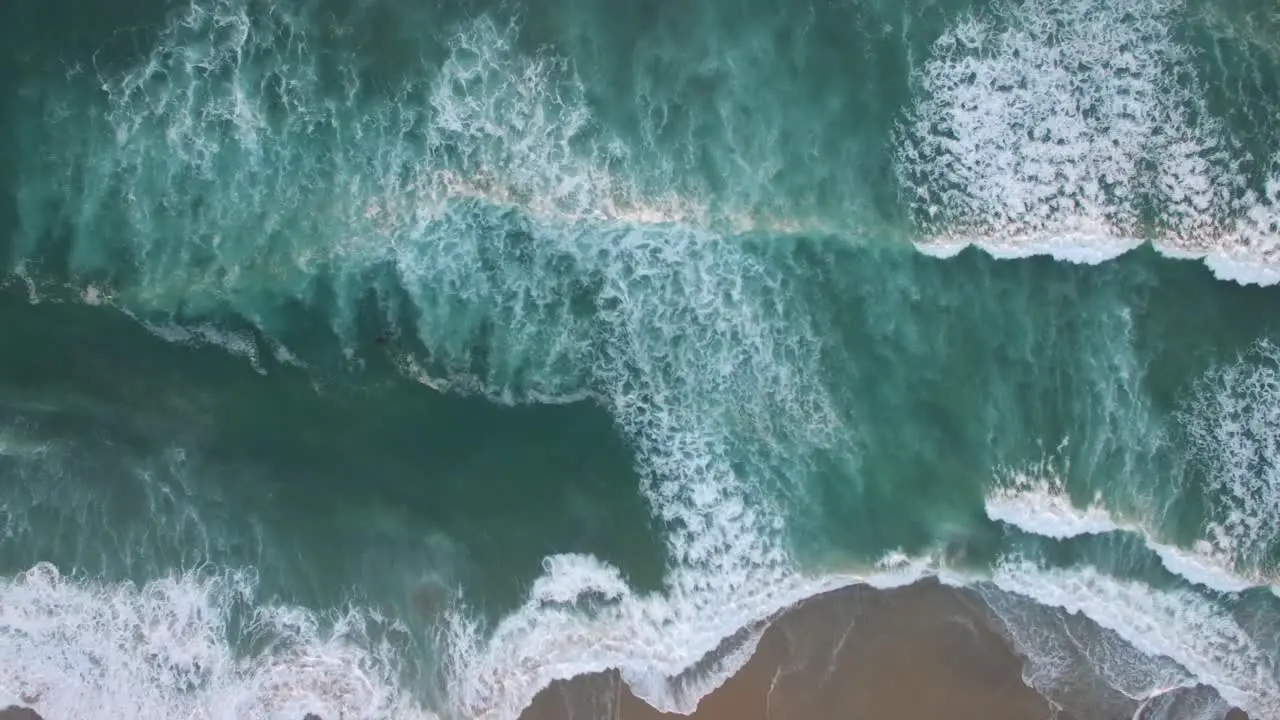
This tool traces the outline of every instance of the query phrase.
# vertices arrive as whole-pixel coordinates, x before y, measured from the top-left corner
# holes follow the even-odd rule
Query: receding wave
[[[1142,583],[1119,580],[1088,567],[1065,569],[1038,568],[1023,561],[1014,560],[998,565],[985,598],[1007,624],[1011,638],[1029,660],[1028,681],[1052,697],[1056,689],[1082,681],[1077,675],[1082,671],[1133,700],[1148,701],[1177,688],[1191,688],[1201,684],[1213,687],[1225,700],[1262,718],[1275,713],[1279,692],[1267,658],[1272,651],[1259,631],[1243,627],[1237,620],[1208,601],[1190,592],[1155,591]],[[1056,618],[1043,612],[1043,607],[1063,609],[1068,615]],[[1073,615],[1089,619],[1095,626],[1082,625]]]

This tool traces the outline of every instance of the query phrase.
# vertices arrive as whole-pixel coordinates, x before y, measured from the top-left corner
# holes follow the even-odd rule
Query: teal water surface
[[[1028,682],[1076,713],[1219,717],[1233,704],[1260,718],[1280,711],[1280,469],[1280,293],[1272,286],[1280,224],[1274,11],[1244,2],[892,3],[477,3],[206,0],[99,8],[63,1],[6,7],[3,84],[4,283],[0,306],[0,607],[0,700],[37,697],[51,719],[98,707],[122,717],[512,717],[550,680],[613,667],[654,705],[688,710],[695,675],[728,672],[743,630],[811,594],[857,580],[890,585],[930,573],[979,589],[1001,631],[1028,660]]]

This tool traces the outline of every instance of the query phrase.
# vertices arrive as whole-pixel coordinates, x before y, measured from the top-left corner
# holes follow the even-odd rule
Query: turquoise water
[[[201,1],[87,8],[68,0],[4,9],[3,291],[0,295],[0,698],[34,702],[46,716],[262,718],[513,717],[549,681],[613,667],[653,705],[686,710],[751,648],[750,627],[803,598],[847,583],[900,584],[928,575],[974,587],[990,605],[993,625],[1028,659],[1027,681],[1079,716],[1219,717],[1233,704],[1262,719],[1280,712],[1280,293],[1280,222],[1276,18],[1266,5],[1082,0],[1014,3],[478,3]]]

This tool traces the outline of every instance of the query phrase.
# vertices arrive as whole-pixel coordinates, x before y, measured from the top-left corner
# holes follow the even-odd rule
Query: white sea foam
[[[495,263],[493,220],[450,208],[387,217],[398,273],[419,303],[418,333],[433,351],[434,384],[466,388],[504,402],[586,392],[610,410],[638,452],[643,491],[661,522],[671,564],[662,593],[636,594],[618,571],[586,555],[549,558],[526,603],[492,628],[476,628],[461,614],[451,622],[451,700],[476,717],[514,717],[549,681],[615,668],[637,693],[660,708],[684,712],[746,661],[750,640],[725,653],[722,643],[780,610],[831,585],[795,575],[783,546],[782,511],[771,503],[765,486],[797,482],[804,469],[803,449],[831,443],[840,424],[817,378],[817,356],[804,327],[784,312],[788,300],[777,276],[742,248],[685,224],[642,222],[600,201],[597,191],[620,197],[631,191],[604,182],[604,170],[559,148],[573,132],[538,112],[513,118],[486,94],[536,104],[555,65],[531,64],[512,52],[490,23],[476,23],[460,41],[459,57],[482,56],[479,63],[448,64],[431,100],[442,121],[441,138],[473,155],[472,164],[494,170],[485,197],[517,167],[555,176],[515,177],[531,213],[515,229],[529,241]],[[488,323],[501,318],[488,342],[488,376],[471,375],[468,322]],[[583,280],[590,281],[592,314],[586,317],[569,303]],[[467,288],[465,304],[443,297],[442,288]],[[553,189],[555,202],[530,199]]]
[[[530,702],[534,693],[551,682],[609,668],[617,669],[632,691],[655,707],[668,712],[689,713],[695,709],[699,700],[737,672],[749,659],[769,619],[793,605],[824,592],[858,584],[884,589],[906,586],[931,576],[956,586],[964,580],[941,567],[936,557],[891,553],[869,568],[814,578],[783,570],[768,578],[733,578],[744,582],[733,591],[709,597],[706,585],[726,583],[726,579],[695,569],[675,569],[667,593],[637,594],[618,582],[619,571],[589,556],[560,556],[547,562],[548,574],[540,580],[526,603],[489,633],[484,633],[463,615],[455,615],[450,628],[456,673],[452,688],[465,711],[476,717],[511,718]],[[580,602],[591,608],[591,613],[575,612],[573,605]]]
[[[987,516],[1034,534],[1061,539],[1086,534],[1125,532],[1141,536],[1167,570],[1186,579],[1221,592],[1239,592],[1252,587],[1269,587],[1280,596],[1280,584],[1272,556],[1280,541],[1280,473],[1276,461],[1280,448],[1280,351],[1266,340],[1257,343],[1236,361],[1209,369],[1199,380],[1178,415],[1193,463],[1204,473],[1202,491],[1208,511],[1201,537],[1191,548],[1165,543],[1142,518],[1118,518],[1097,500],[1086,508],[1074,505],[1060,479],[1044,469],[1009,476],[986,500]]]
[[[1028,681],[1041,690],[1052,691],[1055,681],[1080,670],[1097,674],[1109,687],[1138,702],[1169,703],[1169,691],[1204,684],[1258,717],[1270,717],[1278,700],[1276,679],[1269,674],[1269,650],[1219,608],[1192,592],[1155,591],[1139,583],[1112,578],[1090,568],[1046,569],[1021,560],[1003,561],[989,578],[955,573],[933,558],[891,553],[866,572],[831,575],[821,579],[790,578],[780,587],[796,602],[826,591],[859,583],[881,588],[901,587],[931,576],[953,586],[975,586],[989,602],[1030,664]],[[562,608],[557,612],[534,597],[519,611],[503,620],[497,632],[489,636],[468,625],[456,625],[453,647],[465,653],[458,667],[491,667],[493,678],[468,677],[481,682],[464,690],[501,693],[509,709],[498,710],[501,701],[496,696],[482,699],[483,717],[508,717],[528,699],[520,683],[533,687],[602,665],[619,668],[624,679],[639,696],[666,711],[687,712],[746,662],[759,639],[765,619],[786,606],[776,603],[783,595],[751,593],[727,603],[724,615],[694,611],[659,595],[641,596],[628,593],[602,602],[595,598],[595,619]],[[612,588],[618,571],[589,558],[579,557],[550,564],[567,572],[569,585],[590,588],[598,583],[582,583],[582,573],[598,573],[600,586]],[[1093,624],[1061,624],[1038,614],[1019,614],[1011,609],[1016,597],[1043,609],[1059,609]],[[721,657],[691,678],[680,674],[713,653]],[[726,651],[723,640],[735,635],[742,639]],[[561,602],[571,602],[565,593],[552,593]],[[1210,698],[1200,704],[1218,708]]]
[[[1197,382],[1194,392],[1179,416],[1189,441],[1192,457],[1205,474],[1205,499],[1211,514],[1206,543],[1217,553],[1228,558],[1237,573],[1267,578],[1278,586],[1271,555],[1280,544],[1280,457],[1280,349],[1268,341],[1259,341],[1235,362],[1212,368]]]
[[[1155,590],[1139,582],[1116,579],[1088,567],[1048,570],[1020,560],[1007,560],[996,567],[991,581],[999,590],[1083,616],[1122,639],[1129,649],[1104,647],[1106,638],[1073,638],[1068,630],[1055,634],[1057,641],[1071,641],[1096,670],[1106,675],[1111,686],[1136,699],[1150,698],[1174,687],[1191,687],[1198,683],[1212,686],[1229,702],[1260,718],[1280,716],[1280,682],[1270,670],[1276,649],[1249,635],[1229,614],[1192,592]],[[1033,661],[1055,666],[1053,658],[1039,656],[1046,650],[1044,638],[1037,638],[1030,627],[1010,628],[1016,640],[1021,629],[1023,650]],[[1161,670],[1149,660],[1163,657],[1177,665]],[[987,594],[997,612],[1001,611],[1000,599]]]
[[[701,695],[686,695],[674,680],[718,649],[728,637],[815,592],[813,585],[792,576],[781,585],[763,586],[722,598],[722,611],[714,613],[694,602],[663,594],[639,595],[629,592],[594,606],[588,614],[561,603],[547,603],[534,596],[520,609],[503,619],[491,633],[481,633],[457,617],[451,647],[456,654],[452,700],[473,717],[513,718],[551,681],[612,668],[617,669],[636,692],[663,711],[690,712]],[[747,653],[733,653],[707,672],[697,685],[704,691],[714,688],[747,660]],[[617,571],[595,561],[583,559],[608,583]],[[560,579],[550,575],[541,582],[553,585]],[[688,581],[676,575],[673,585]],[[573,574],[589,571],[580,565]]]
[[[193,345],[207,344],[221,348],[230,354],[245,358],[255,370],[261,374],[265,372],[260,362],[258,346],[251,334],[246,332],[229,332],[207,323],[187,325],[165,322],[157,323],[139,319],[133,316],[143,327],[160,338],[173,343]]]
[[[778,278],[745,250],[701,230],[704,210],[692,199],[647,196],[625,179],[626,152],[592,120],[582,87],[563,60],[517,52],[514,30],[482,16],[456,29],[440,72],[379,105],[387,113],[363,120],[313,105],[321,73],[299,49],[307,23],[283,13],[254,18],[241,0],[194,3],[158,40],[164,45],[135,70],[104,80],[115,141],[101,143],[80,217],[92,217],[94,194],[114,198],[104,177],[131,187],[124,220],[138,246],[140,285],[105,295],[156,310],[229,303],[249,318],[260,317],[257,302],[311,298],[317,275],[331,270],[340,307],[333,322],[340,335],[350,336],[357,296],[368,289],[363,271],[390,264],[415,305],[416,329],[433,357],[401,359],[429,383],[510,403],[592,396],[611,411],[638,451],[644,491],[665,529],[671,565],[662,593],[637,594],[619,570],[585,554],[549,557],[522,606],[488,629],[460,610],[447,622],[450,702],[474,717],[512,718],[550,681],[614,667],[640,695],[664,709],[684,711],[746,661],[764,619],[793,603],[857,578],[808,579],[795,574],[783,544],[782,514],[764,484],[785,487],[804,473],[808,448],[837,446],[841,426],[819,381],[817,344],[787,310],[787,293]],[[176,693],[168,670],[144,666],[151,649],[110,656],[111,685],[132,689],[117,716],[145,718],[244,710],[251,717],[313,709],[326,717],[417,712],[393,689],[387,656],[352,640],[342,623],[329,640],[305,614],[261,611],[272,632],[289,632],[300,651],[236,661],[217,632],[200,625],[202,667],[229,696]],[[47,635],[16,647],[10,667],[36,668],[46,681],[32,690],[40,708],[89,708],[107,688],[80,671],[120,639],[207,591],[185,579],[136,590],[50,580],[58,621],[44,624],[46,633],[87,625],[83,639]],[[320,167],[290,155],[313,128],[351,127],[351,136],[334,146],[334,164]],[[882,586],[905,584],[937,571],[930,563],[893,556],[866,580]],[[201,210],[189,213],[191,186],[167,181],[175,177],[199,179]],[[275,105],[298,109],[297,117],[269,123]],[[1120,152],[1094,174],[1120,169],[1132,159]],[[746,629],[745,638],[706,666],[700,665]],[[132,617],[118,633],[106,612]],[[29,578],[5,586],[5,592],[28,592]],[[190,238],[191,263],[172,239]],[[267,76],[280,95],[258,96]],[[521,207],[518,219],[490,208]]]
[[[51,449],[50,442],[31,437],[16,427],[0,427],[0,457],[10,457],[20,459],[38,459],[48,454]]]
[[[1205,255],[1205,262],[1216,277],[1222,280],[1232,281],[1244,285],[1255,285],[1266,286],[1280,284],[1280,263],[1256,261],[1248,259],[1235,259],[1224,257],[1220,255]]]
[[[1230,561],[1213,552],[1212,548],[1202,543],[1197,543],[1197,548],[1190,550],[1176,546],[1157,543],[1148,540],[1148,547],[1156,553],[1167,570],[1192,582],[1223,592],[1238,592],[1267,583],[1259,578],[1241,577],[1232,572]]]
[[[1061,481],[1052,474],[1038,475],[1015,473],[989,494],[985,502],[986,514],[990,519],[1012,525],[1026,532],[1052,538],[1063,539],[1088,534],[1103,534],[1121,529],[1098,498],[1086,508],[1076,508]]]
[[[28,705],[52,720],[105,713],[142,720],[183,717],[217,720],[295,720],[305,714],[375,720],[424,720],[437,717],[409,697],[398,675],[402,649],[369,634],[369,627],[395,628],[371,613],[351,609],[327,620],[298,608],[254,604],[252,574],[189,575],[153,581],[142,587],[65,578],[47,563],[0,583],[0,702]],[[453,615],[449,629],[460,672],[453,690],[466,692],[468,717],[513,718],[549,681],[614,667],[638,695],[665,711],[687,712],[750,659],[768,618],[789,606],[825,591],[861,582],[883,588],[908,585],[937,570],[926,558],[889,557],[873,572],[807,580],[793,574],[783,584],[731,599],[719,613],[661,595],[637,595],[618,583],[618,571],[589,556],[554,556],[526,604],[485,634],[464,614]],[[232,651],[232,619],[236,606],[252,614],[248,632],[237,635],[248,656]]]
[[[1226,720],[1231,707],[1217,694],[1205,686],[1190,689],[1178,688],[1157,695],[1144,701],[1133,715],[1135,720]]]
[[[782,512],[768,498],[804,473],[806,449],[836,443],[839,422],[819,381],[817,346],[796,321],[780,277],[746,249],[703,231],[697,203],[641,193],[626,177],[627,151],[593,120],[583,87],[562,58],[520,53],[514,29],[483,15],[463,23],[447,36],[447,57],[436,72],[420,73],[369,118],[360,107],[316,103],[324,57],[285,52],[310,30],[305,19],[276,13],[260,17],[242,0],[196,2],[161,34],[148,63],[104,80],[117,137],[92,160],[134,187],[125,218],[139,247],[138,287],[112,290],[111,297],[153,310],[230,305],[246,318],[269,317],[270,302],[309,297],[317,275],[330,269],[338,304],[333,322],[340,337],[351,337],[370,268],[392,269],[430,358],[400,357],[426,384],[510,403],[589,396],[609,409],[637,452],[644,492],[664,529],[670,567],[662,593],[637,595],[620,572],[589,556],[552,556],[522,607],[491,628],[478,628],[461,612],[450,621],[450,700],[471,716],[512,718],[552,679],[615,668],[653,703],[687,711],[700,692],[734,671],[748,652],[743,644],[692,679],[680,676],[740,631],[828,585],[796,576],[783,545]],[[317,174],[313,159],[292,154],[318,125],[357,128],[333,147],[332,166]],[[152,182],[157,177],[200,178],[201,212],[187,213],[191,185]],[[228,341],[188,327],[177,340]],[[86,197],[83,218],[112,213]],[[278,81],[283,98],[262,91],[262,76]],[[292,108],[290,117],[269,121],[280,104]]]
[[[258,606],[248,618],[255,649],[249,657],[237,657],[231,649],[230,626],[234,606],[253,601],[253,581],[245,574],[202,577],[192,575],[156,580],[144,586],[97,583],[63,577],[51,565],[41,564],[14,578],[0,579],[0,707],[9,702],[31,706],[51,720],[90,717],[109,717],[163,720],[179,717],[215,720],[295,720],[310,711],[327,718],[422,720],[435,717],[412,702],[399,688],[396,654],[386,641],[374,641],[366,629],[380,622],[375,616],[351,610],[328,623],[298,608]]]
[[[1202,86],[1187,80],[1192,54],[1173,38],[1174,17],[1184,7],[1179,0],[1025,0],[993,12],[969,14],[940,36],[916,77],[921,92],[898,138],[898,172],[906,198],[923,220],[920,250],[946,256],[973,244],[1000,258],[1045,254],[1073,262],[1099,263],[1131,249],[1140,243],[1142,208],[1155,207],[1161,215],[1154,247],[1172,256],[1203,258],[1217,276],[1239,282],[1268,284],[1280,281],[1280,182],[1275,158],[1248,158],[1264,175],[1265,191],[1255,192],[1225,148],[1223,128],[1205,112]]]
[[[1233,559],[1216,550],[1207,542],[1190,549],[1159,542],[1141,523],[1117,520],[1098,498],[1089,506],[1082,508],[1075,505],[1058,476],[1050,474],[1018,474],[1013,475],[989,494],[985,502],[986,513],[989,518],[1015,527],[1027,533],[1055,539],[1067,539],[1083,535],[1125,532],[1141,536],[1147,548],[1158,556],[1166,570],[1191,582],[1221,592],[1237,592],[1268,583],[1260,578],[1235,574]]]
[[[596,354],[591,383],[598,401],[610,408],[639,451],[642,487],[663,525],[671,565],[663,593],[640,595],[629,589],[618,570],[581,555],[549,559],[526,604],[487,633],[455,619],[452,697],[469,715],[512,718],[549,681],[614,667],[644,699],[666,710],[689,712],[702,694],[733,673],[749,654],[745,644],[722,656],[722,642],[780,610],[829,586],[794,575],[783,547],[781,513],[755,483],[764,478],[787,483],[762,471],[767,454],[826,440],[836,422],[804,366],[813,360],[795,344],[796,328],[783,326],[747,287],[770,293],[772,280],[732,247],[705,242],[700,234],[669,230],[633,229],[618,233],[569,236],[539,227],[538,239],[561,248],[603,282],[599,285],[605,313],[595,319],[601,350]],[[527,297],[555,296],[554,287],[539,286],[540,275],[512,267],[512,282]],[[729,440],[743,427],[758,428],[751,436],[765,447],[741,447]],[[440,267],[419,255],[406,274]],[[711,666],[700,665],[713,651],[720,658]],[[516,333],[524,331],[523,318],[511,324]],[[700,666],[694,679],[683,675],[696,664]],[[573,607],[580,596],[588,611]]]

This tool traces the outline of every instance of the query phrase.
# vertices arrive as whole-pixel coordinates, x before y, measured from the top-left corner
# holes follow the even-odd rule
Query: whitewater
[[[322,388],[385,364],[417,392],[479,399],[497,407],[598,405],[634,454],[635,485],[662,554],[659,586],[641,586],[631,569],[588,552],[551,552],[508,607],[447,576],[423,626],[356,592],[328,607],[289,601],[256,564],[272,535],[243,552],[222,538],[252,532],[220,504],[187,507],[177,491],[207,481],[177,441],[128,471],[148,490],[137,519],[99,511],[86,472],[97,456],[39,422],[6,417],[0,432],[0,474],[17,478],[0,497],[0,542],[6,563],[40,552],[101,559],[101,573],[41,560],[0,578],[0,704],[29,704],[51,720],[95,715],[131,718],[515,718],[551,682],[612,669],[653,707],[685,714],[744,665],[772,617],[815,595],[859,583],[887,589],[932,577],[980,594],[1025,662],[1024,681],[1058,702],[1090,683],[1125,697],[1137,714],[1204,685],[1216,694],[1185,717],[1222,717],[1231,705],[1257,718],[1280,717],[1275,618],[1280,611],[1280,349],[1265,336],[1204,362],[1167,412],[1143,395],[1146,367],[1131,309],[1105,307],[1104,274],[1070,300],[1092,319],[1056,332],[1029,318],[1025,356],[1098,338],[1047,384],[1081,391],[1063,402],[1097,432],[1009,438],[994,403],[971,414],[997,463],[975,482],[926,474],[920,508],[971,500],[977,517],[944,517],[921,538],[884,533],[851,550],[832,538],[865,520],[854,503],[881,500],[875,452],[889,427],[871,404],[875,376],[849,389],[840,381],[869,359],[838,343],[841,311],[821,290],[855,294],[873,327],[858,352],[889,354],[901,326],[906,360],[942,350],[911,323],[929,288],[885,286],[847,290],[838,260],[854,257],[923,281],[974,260],[973,245],[1005,264],[1062,261],[1071,273],[1108,273],[1131,252],[1202,261],[1221,285],[1280,284],[1280,154],[1266,155],[1205,90],[1219,73],[1262,76],[1279,55],[1254,47],[1258,67],[1204,71],[1181,27],[1204,9],[1172,0],[1037,0],[958,9],[905,51],[907,100],[849,153],[827,124],[863,111],[788,90],[810,67],[774,71],[773,26],[728,35],[669,68],[652,47],[632,85],[645,106],[619,121],[582,59],[528,34],[532,14],[488,9],[421,25],[439,44],[421,52],[384,18],[233,0],[201,0],[166,11],[153,33],[118,32],[104,48],[33,74],[17,122],[15,221],[6,289],[30,308],[69,307],[141,326],[156,342],[235,356],[264,378],[305,376]],[[997,537],[992,551],[956,552],[970,542],[965,522]],[[868,186],[894,184],[897,210],[877,211]],[[802,19],[789,48],[805,47],[823,23]],[[993,301],[1033,305],[1032,280]],[[1248,107],[1249,123],[1270,129],[1280,109]],[[921,23],[903,10],[878,41]],[[50,526],[68,529],[75,552],[42,537]],[[360,55],[379,39],[393,60],[383,66]],[[888,295],[905,310],[886,320],[874,308]],[[16,392],[5,407],[46,412]],[[939,431],[937,453],[964,455]],[[1181,502],[1204,516],[1188,531]],[[817,479],[858,489],[819,492]]]

